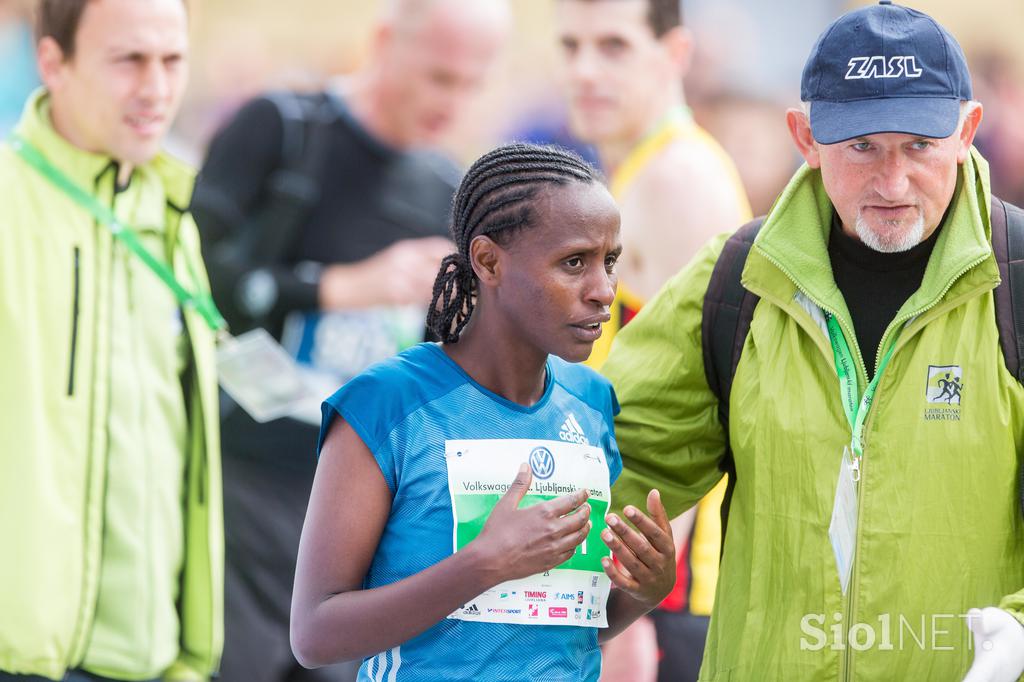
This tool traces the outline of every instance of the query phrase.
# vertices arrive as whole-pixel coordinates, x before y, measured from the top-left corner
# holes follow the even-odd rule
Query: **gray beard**
[[[871,249],[883,253],[895,253],[907,251],[923,241],[924,231],[924,225],[923,216],[919,215],[918,219],[907,229],[894,235],[890,238],[884,239],[871,229],[863,219],[859,212],[855,222],[855,232],[862,242]]]

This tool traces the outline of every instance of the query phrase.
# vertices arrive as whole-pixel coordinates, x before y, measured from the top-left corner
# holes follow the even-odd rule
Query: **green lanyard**
[[[88,212],[99,222],[107,226],[113,235],[118,239],[168,286],[182,306],[193,308],[200,314],[211,329],[217,331],[226,327],[226,322],[216,307],[209,293],[200,291],[194,270],[192,274],[197,287],[195,292],[189,291],[177,280],[169,267],[144,248],[139,239],[137,232],[120,221],[111,210],[99,203],[93,195],[83,189],[47,160],[35,147],[18,135],[12,134],[9,139],[13,150],[52,184]]]
[[[837,375],[840,383],[840,393],[844,411],[851,428],[851,448],[853,452],[853,467],[854,481],[859,479],[860,462],[863,456],[863,428],[874,399],[878,383],[894,352],[902,327],[897,333],[878,366],[862,397],[858,401],[858,384],[854,359],[839,323],[831,313],[825,313],[831,346],[833,350]]]

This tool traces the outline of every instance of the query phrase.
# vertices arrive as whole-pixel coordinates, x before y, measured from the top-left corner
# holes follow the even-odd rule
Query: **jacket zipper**
[[[74,396],[74,386],[79,315],[80,311],[80,246],[75,246],[73,250],[73,285],[71,331],[67,392],[68,397]]]
[[[98,584],[93,599],[93,622],[80,622],[76,627],[76,633],[69,648],[66,669],[69,676],[71,670],[81,665],[85,658],[95,625],[95,610],[99,597]],[[102,546],[105,533],[106,517],[105,513],[107,492],[106,477],[104,475],[99,494],[101,508],[105,511],[100,513],[99,530],[100,551],[96,560],[102,561]],[[111,290],[108,294],[107,310],[113,310],[113,274],[115,251],[113,238],[111,238],[106,278]],[[88,478],[92,477],[92,467],[97,466],[96,459],[102,456],[104,471],[109,464],[109,394],[108,396],[108,418],[105,427],[107,431],[107,451],[101,455],[90,450],[90,456],[88,462]],[[94,186],[94,194],[99,194],[101,180],[111,166],[108,166],[96,179]],[[99,254],[101,247],[101,240],[96,241],[96,273],[101,271]],[[88,509],[93,501],[86,488],[85,517],[88,518]],[[97,327],[100,306],[96,305],[93,311],[93,326]],[[90,579],[83,570],[83,596],[88,590],[86,583]],[[111,211],[115,210],[116,192],[113,192],[110,201]],[[93,440],[92,433],[96,426],[95,421],[90,421],[90,444]],[[87,608],[84,602],[80,606],[80,615]],[[117,165],[113,165],[116,186]],[[110,342],[108,337],[108,359]],[[93,222],[94,227],[98,227],[98,223]],[[88,555],[88,547],[84,552]]]
[[[107,517],[106,508],[107,495],[109,491],[106,482],[106,473],[109,467],[110,441],[110,426],[109,422],[110,402],[109,387],[108,389],[106,412],[107,418],[104,427],[106,431],[106,449],[102,456],[102,464],[105,473],[101,491],[99,495],[101,511],[99,525],[99,544],[98,561],[102,563],[102,550],[105,534]],[[93,597],[92,614],[91,622],[85,624],[85,629],[81,643],[81,650],[76,657],[77,662],[70,666],[72,668],[80,666],[84,660],[96,623],[96,612],[99,601],[99,576]],[[116,240],[111,237],[110,244],[107,278],[109,287],[107,307],[109,311],[113,311],[113,287],[116,252]],[[113,360],[110,349],[111,344],[108,331],[107,365],[109,370],[110,364]],[[115,203],[112,198],[111,205],[112,210]],[[114,323],[110,323],[111,329]]]

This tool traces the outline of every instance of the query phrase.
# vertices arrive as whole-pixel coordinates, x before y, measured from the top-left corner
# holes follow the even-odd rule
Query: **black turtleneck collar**
[[[942,228],[937,228],[929,238],[905,252],[885,253],[876,251],[843,232],[838,218],[834,214],[828,248],[834,279],[843,296],[851,315],[858,345],[861,350],[869,376],[873,376],[878,346],[885,331],[902,305],[920,287],[927,264]]]

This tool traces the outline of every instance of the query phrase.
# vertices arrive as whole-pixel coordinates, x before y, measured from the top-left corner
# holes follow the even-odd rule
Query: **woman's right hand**
[[[532,483],[532,472],[528,464],[523,463],[511,486],[495,506],[479,536],[471,543],[480,555],[485,569],[495,576],[494,584],[525,577],[549,570],[563,563],[572,557],[576,549],[586,538],[592,525],[589,519],[590,505],[584,504],[589,494],[584,489],[521,509],[519,505]]]

